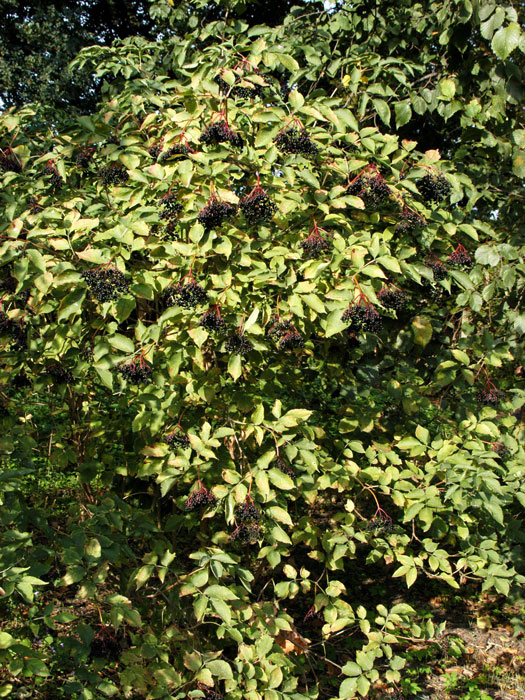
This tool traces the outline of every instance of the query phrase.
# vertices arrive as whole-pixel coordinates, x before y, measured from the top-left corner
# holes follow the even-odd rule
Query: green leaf
[[[429,319],[421,316],[415,316],[411,325],[415,344],[424,347],[429,343],[432,336],[433,330],[431,322]]]
[[[224,601],[218,598],[211,598],[211,604],[215,611],[222,619],[226,624],[231,625],[232,621],[231,609]]]
[[[219,679],[230,680],[233,678],[233,673],[229,664],[222,660],[217,659],[208,662],[205,666],[209,669],[213,676]]]
[[[287,475],[283,473],[279,470],[275,468],[271,468],[268,472],[269,479],[273,485],[282,490],[291,490],[295,488],[295,484],[293,480]]]
[[[9,634],[5,632],[0,632],[0,649],[6,649],[10,647],[15,641],[15,639]]]
[[[237,354],[232,354],[229,359],[228,364],[228,371],[235,381],[241,376],[242,372],[242,363],[241,356]]]
[[[409,102],[399,102],[394,105],[396,120],[397,127],[403,126],[409,122],[412,116],[412,110]]]
[[[454,97],[456,90],[456,85],[453,79],[444,79],[439,83],[442,94],[446,97],[451,99]]]
[[[208,596],[210,598],[214,598],[222,600],[235,600],[239,597],[233,593],[229,588],[222,586],[213,584],[209,586],[203,591],[204,595]]]
[[[354,662],[348,662],[343,666],[342,671],[346,676],[356,677],[362,675],[362,669],[360,665]]]
[[[386,125],[390,125],[391,113],[390,109],[386,101],[379,98],[371,100],[377,113],[381,119]]]
[[[132,340],[118,333],[108,338],[108,341],[111,346],[128,354],[133,354],[134,350],[134,344]]]
[[[512,22],[506,27],[500,27],[494,35],[491,42],[491,45],[494,52],[498,57],[505,60],[518,46],[520,42],[520,36],[521,32],[519,24],[516,22]]]

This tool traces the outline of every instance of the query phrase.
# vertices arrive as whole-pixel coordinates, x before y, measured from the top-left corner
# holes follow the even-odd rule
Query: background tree
[[[474,7],[468,2],[415,6],[351,2],[331,12],[317,6],[290,11],[279,26],[248,26],[223,2],[219,21],[190,20],[186,34],[150,41],[141,36],[83,50],[72,66],[102,83],[99,107],[58,128],[54,112],[45,126],[32,106],[5,112],[0,121],[3,177],[1,355],[4,466],[2,491],[0,568],[4,619],[14,618],[0,633],[1,693],[59,694],[77,698],[113,696],[267,700],[368,696],[382,684],[410,687],[402,672],[408,645],[434,637],[441,627],[398,594],[423,581],[421,596],[436,582],[459,589],[469,582],[513,599],[523,583],[523,346],[524,241],[521,217],[523,133],[512,78],[522,71],[522,33],[511,7]],[[41,474],[41,460],[63,476],[76,476],[83,490],[56,515],[21,488],[25,477]],[[428,142],[421,115],[438,125],[436,142]],[[162,20],[176,25],[191,6],[180,5]],[[449,64],[460,50],[469,74]],[[465,24],[472,39],[463,46],[458,26]]]

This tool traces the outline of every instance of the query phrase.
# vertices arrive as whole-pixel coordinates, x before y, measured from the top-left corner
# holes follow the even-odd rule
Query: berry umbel
[[[293,125],[278,132],[277,136],[275,137],[274,142],[280,151],[287,154],[299,154],[308,157],[317,155],[319,151],[318,146],[313,142],[303,126],[300,125],[296,126]]]
[[[220,227],[225,220],[234,216],[236,212],[237,208],[235,205],[220,200],[216,195],[212,193],[205,207],[200,212],[197,218],[198,222],[202,224],[206,230]]]
[[[77,154],[76,159],[76,163],[80,168],[84,170],[88,168],[93,156],[94,152],[94,147],[87,147],[80,150]]]
[[[11,148],[7,148],[3,150],[0,150],[0,170],[6,172],[10,171],[12,172],[19,173],[23,170],[21,164],[16,155]]]
[[[98,174],[100,180],[104,186],[122,184],[128,181],[129,175],[126,169],[121,165],[117,163],[113,163],[99,169]]]
[[[400,219],[396,226],[396,231],[403,233],[410,233],[423,228],[426,223],[425,219],[415,211],[409,207],[405,205],[402,210],[400,215]]]
[[[342,321],[349,324],[349,330],[355,333],[361,331],[367,331],[373,333],[378,333],[382,328],[382,320],[380,315],[373,305],[363,293],[360,293],[356,301],[349,305],[342,316]]]
[[[225,344],[226,351],[235,354],[243,356],[249,353],[253,349],[253,345],[247,338],[243,332],[239,329],[229,336]]]
[[[426,261],[429,267],[432,269],[433,273],[434,281],[441,281],[447,278],[449,273],[447,269],[443,263],[439,259],[435,258],[436,259],[430,259]]]
[[[192,511],[202,507],[206,507],[210,505],[214,505],[216,502],[216,498],[212,492],[203,485],[200,479],[197,483],[197,487],[189,496],[185,503],[185,510]]]
[[[473,263],[472,259],[464,247],[460,243],[453,252],[447,259],[446,261],[449,265],[451,267],[458,269],[470,269],[473,267]]]
[[[220,309],[217,305],[214,309],[210,309],[204,313],[199,322],[199,325],[212,333],[215,333],[219,335],[225,334],[227,330],[226,324],[220,313]]]
[[[82,272],[81,276],[85,281],[96,300],[100,302],[106,302],[114,300],[118,298],[129,290],[124,274],[116,268],[112,266],[105,266]]]
[[[429,170],[429,172],[417,181],[416,185],[424,201],[428,203],[434,202],[439,203],[445,198],[449,196],[451,189],[449,182],[443,174],[436,170]]]
[[[231,129],[226,119],[220,119],[207,126],[200,136],[200,142],[209,145],[218,144],[228,142],[233,146],[242,149],[244,144],[242,138]]]
[[[333,245],[330,234],[323,229],[319,229],[315,221],[314,222],[314,228],[307,238],[299,244],[299,247],[303,249],[305,259],[318,259],[324,254],[331,252]]]
[[[50,183],[52,187],[56,190],[60,190],[64,185],[64,181],[62,177],[58,172],[54,164],[53,159],[50,159],[43,170],[43,174],[50,177]]]
[[[183,208],[181,204],[177,200],[176,194],[168,190],[168,193],[159,199],[159,205],[161,208],[159,214],[160,218],[169,221],[177,218]]]
[[[375,165],[369,165],[348,185],[347,192],[351,195],[360,197],[368,206],[376,206],[380,204],[391,197],[391,191],[385,180]]]
[[[231,536],[231,540],[238,540],[245,544],[256,544],[262,533],[262,529],[260,525],[261,514],[253,502],[249,495],[244,503],[238,503],[234,509],[234,516],[236,520],[237,526]]]
[[[497,388],[491,380],[487,380],[485,387],[477,393],[476,398],[478,403],[488,405],[498,405],[500,401],[503,397],[504,393]]]
[[[190,442],[189,438],[187,434],[180,425],[177,425],[174,430],[167,433],[164,437],[164,442],[171,447],[180,447],[183,449],[190,447]]]
[[[264,93],[264,87],[254,82],[250,81],[247,77],[250,73],[254,75],[260,75],[260,71],[249,63],[246,59],[238,63],[233,69],[235,76],[235,83],[231,85],[219,74],[214,78],[214,82],[218,85],[222,94],[243,99],[253,99],[257,97],[261,97]]]
[[[136,385],[150,383],[152,375],[152,370],[149,364],[144,359],[142,355],[138,360],[134,359],[130,361],[122,363],[116,367],[116,371],[126,380]]]
[[[161,155],[159,161],[163,163],[172,158],[177,157],[179,160],[183,158],[187,157],[192,150],[188,144],[181,141],[179,143],[175,144],[164,151]]]
[[[247,220],[249,224],[257,224],[270,221],[277,209],[276,205],[271,201],[268,195],[259,183],[259,174],[257,177],[257,184],[247,196],[240,200],[239,207]]]
[[[164,302],[167,307],[180,306],[186,309],[195,309],[198,305],[206,303],[208,299],[207,293],[195,280],[191,271],[175,286],[171,285],[167,287],[164,293]]]
[[[377,298],[383,306],[397,311],[403,308],[407,302],[407,295],[400,289],[389,284],[383,286],[377,294]]]

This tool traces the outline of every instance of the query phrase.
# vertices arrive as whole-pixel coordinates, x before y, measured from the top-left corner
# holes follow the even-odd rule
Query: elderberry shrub
[[[299,244],[299,248],[303,249],[305,259],[319,259],[323,254],[331,252],[333,245],[332,241],[318,233],[312,233],[303,241]]]
[[[246,338],[245,334],[240,331],[235,331],[227,340],[225,346],[226,351],[239,355],[243,356],[249,353],[253,348],[252,343]]]
[[[352,195],[359,196],[368,205],[378,205],[391,196],[391,192],[389,187],[380,173],[375,173],[365,172],[353,181],[347,188],[348,193]]]
[[[98,174],[99,178],[103,185],[107,186],[110,185],[118,185],[127,182],[129,178],[129,174],[125,168],[122,165],[115,163],[99,168]]]
[[[44,207],[38,203],[38,197],[30,197],[28,201],[28,203],[29,211],[31,215],[35,215],[39,213]]]
[[[396,226],[396,231],[403,233],[409,233],[423,228],[426,222],[425,219],[416,212],[405,206],[400,215],[400,220]]]
[[[81,273],[81,276],[85,281],[96,300],[100,302],[106,302],[114,300],[118,298],[129,290],[124,274],[114,267],[108,267],[106,268],[97,268],[93,270],[88,270]]]
[[[181,204],[177,201],[177,197],[175,193],[168,192],[168,193],[159,199],[159,205],[161,206],[161,210],[159,215],[161,219],[171,220],[176,218],[183,208]]]
[[[188,145],[184,143],[178,143],[165,150],[160,157],[160,161],[161,163],[165,162],[169,159],[174,156],[181,156],[186,157],[190,154],[190,149]]]
[[[9,328],[9,333],[11,337],[11,347],[15,350],[24,350],[27,346],[27,339],[24,325],[13,320],[11,320]]]
[[[242,99],[262,97],[264,93],[264,89],[262,85],[245,86],[235,85],[231,86],[219,75],[214,78],[214,82],[218,85],[220,90],[223,94],[227,94],[233,97],[238,97]],[[235,82],[238,83],[242,78],[241,76],[237,76]]]
[[[293,327],[291,321],[287,320],[282,320],[278,317],[274,317],[270,320],[270,324],[268,327],[266,332],[267,336],[276,342],[286,335]]]
[[[428,173],[417,181],[416,185],[424,201],[428,203],[434,202],[438,203],[450,195],[451,187],[445,176],[438,172]]]
[[[349,330],[353,332],[368,331],[374,334],[382,330],[382,320],[380,315],[374,307],[369,303],[362,304],[358,302],[350,305],[345,311],[342,316],[342,321],[350,324]]]
[[[459,245],[454,251],[447,259],[446,261],[449,265],[451,267],[458,269],[471,269],[473,266],[473,262],[470,256],[463,246]]]
[[[131,360],[131,361],[122,363],[116,367],[116,371],[125,379],[135,385],[150,383],[152,375],[152,370],[150,366],[142,360],[137,361]]]
[[[395,310],[400,310],[407,304],[407,295],[401,290],[393,288],[387,286],[383,286],[377,295],[377,297],[381,304],[386,307]]]
[[[200,142],[209,145],[230,142],[232,146],[242,148],[244,144],[240,135],[234,133],[225,120],[221,120],[208,125],[199,137]]]
[[[302,348],[305,344],[304,340],[298,331],[294,329],[294,330],[287,333],[281,338],[278,344],[278,348],[281,350],[285,350],[298,348]]]
[[[59,190],[63,187],[64,183],[63,179],[58,172],[54,165],[49,164],[43,169],[42,173],[47,176],[51,176],[50,183],[54,189]]]
[[[237,521],[244,524],[253,522],[258,523],[261,519],[261,514],[260,512],[253,502],[245,501],[244,503],[240,503],[236,504],[234,511],[234,515]]]
[[[171,447],[180,447],[184,449],[190,447],[190,441],[188,436],[183,429],[178,425],[173,431],[171,431],[164,436],[164,442]]]
[[[494,442],[491,446],[493,452],[495,452],[500,458],[504,460],[510,456],[510,452],[509,448],[500,442]]]
[[[178,306],[188,309],[194,309],[200,304],[206,303],[208,299],[207,292],[192,278],[184,283],[180,283],[176,286],[168,286],[164,293],[164,302],[167,307]]]
[[[47,367],[47,372],[54,381],[58,384],[69,384],[73,382],[73,375],[71,371],[65,367],[60,363],[53,363]]]
[[[199,322],[199,325],[203,327],[210,332],[216,333],[220,335],[225,334],[227,330],[226,323],[216,310],[209,310],[204,313]]]
[[[274,142],[279,150],[288,154],[298,154],[306,156],[315,156],[319,153],[319,148],[312,140],[304,128],[299,128],[292,126],[285,130],[278,133],[274,140]]]
[[[202,485],[199,489],[190,494],[185,503],[185,510],[192,511],[203,506],[205,507],[216,503],[216,499],[212,492]]]
[[[200,212],[197,218],[198,222],[203,225],[205,229],[209,230],[216,227],[220,227],[225,220],[235,215],[237,208],[236,206],[227,202],[220,201],[215,197],[211,197],[207,204]]]
[[[476,398],[477,402],[481,404],[492,405],[497,405],[505,394],[496,388],[490,386],[485,389],[480,391],[476,394]]]
[[[0,169],[5,172],[11,171],[12,172],[19,173],[23,170],[20,162],[14,152],[9,148],[4,151],[0,151]]]
[[[248,544],[252,545],[257,543],[262,534],[262,527],[255,523],[245,524],[243,523],[237,527],[235,531],[231,534],[230,538],[232,541],[237,540],[244,544]]]
[[[267,194],[261,187],[258,186],[248,195],[239,201],[239,207],[249,223],[254,224],[270,221],[277,209],[276,205],[272,202]]]
[[[86,169],[88,168],[93,156],[94,150],[93,148],[84,148],[77,153],[76,160],[76,164],[82,169]]]
[[[166,240],[177,240],[179,237],[181,229],[178,220],[170,220],[165,226],[162,232],[162,238]]]
[[[82,358],[87,362],[92,362],[94,358],[94,346],[90,343],[84,343],[82,347],[80,354]]]

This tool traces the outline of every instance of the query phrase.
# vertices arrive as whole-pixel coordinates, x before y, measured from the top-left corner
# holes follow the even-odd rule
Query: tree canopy
[[[272,700],[371,697],[379,682],[402,689],[407,646],[439,637],[442,626],[398,594],[426,580],[460,588],[469,581],[512,598],[523,585],[523,443],[524,225],[523,32],[512,6],[456,0],[447,3],[357,2],[325,7],[317,3],[286,10],[280,23],[250,24],[240,2],[217,2],[215,19],[208,3],[153,3],[152,16],[165,31],[82,49],[70,68],[100,84],[100,101],[90,112],[51,110],[46,124],[37,104],[6,110],[0,118],[2,189],[2,289],[1,326],[2,438],[0,583],[5,611],[23,605],[28,618],[0,632],[3,696],[28,688],[81,699],[109,697]],[[36,470],[38,458],[79,479],[83,496],[57,520],[20,491],[21,480]],[[42,649],[35,640],[45,634],[52,640]]]

